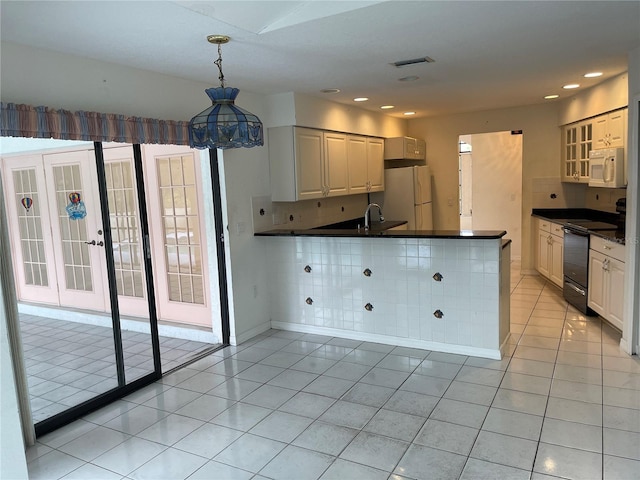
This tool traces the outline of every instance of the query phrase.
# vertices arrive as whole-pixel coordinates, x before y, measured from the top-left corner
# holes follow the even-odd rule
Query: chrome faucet
[[[381,206],[375,203],[370,203],[367,207],[365,211],[364,218],[364,225],[365,231],[370,229],[369,228],[369,224],[370,210],[372,207],[376,207],[379,211],[379,215],[380,223],[384,222],[384,218],[382,214],[382,211]]]

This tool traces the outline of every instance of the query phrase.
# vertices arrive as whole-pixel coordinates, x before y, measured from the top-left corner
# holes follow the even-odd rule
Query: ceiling
[[[354,105],[353,98],[363,96],[371,99],[357,106],[378,111],[382,104],[396,105],[385,113],[398,116],[410,109],[419,117],[543,103],[545,95],[558,93],[560,100],[576,93],[561,89],[567,83],[581,83],[580,91],[627,70],[627,53],[640,45],[640,1],[498,1],[177,1],[4,1],[0,2],[2,42],[12,42],[100,60],[217,85],[216,47],[206,41],[207,34],[228,34],[232,41],[222,47],[223,67],[227,85],[260,94],[296,92]],[[391,62],[429,56],[436,62],[396,68]],[[585,79],[581,75],[592,70],[605,72],[599,79]],[[399,77],[418,76],[418,81],[402,82]],[[325,94],[321,89],[339,88],[341,93]]]

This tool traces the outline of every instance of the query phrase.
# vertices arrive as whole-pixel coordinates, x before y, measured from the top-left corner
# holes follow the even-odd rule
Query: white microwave
[[[625,186],[624,179],[624,148],[607,148],[592,150],[589,154],[589,186],[594,187],[620,188]]]

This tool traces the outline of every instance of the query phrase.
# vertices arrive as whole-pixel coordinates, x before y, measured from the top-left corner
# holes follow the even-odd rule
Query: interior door
[[[52,231],[51,240],[55,254],[56,271],[60,302],[62,305],[96,311],[106,311],[106,304],[105,300],[108,296],[104,280],[104,243],[99,196],[97,190],[97,183],[94,150],[84,150],[43,155],[45,175],[49,199],[48,206]]]

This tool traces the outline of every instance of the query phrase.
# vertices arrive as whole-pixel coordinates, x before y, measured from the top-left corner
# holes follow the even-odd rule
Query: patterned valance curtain
[[[33,107],[29,105],[8,103],[0,103],[0,136],[40,138],[50,138],[66,140],[73,140],[128,143],[133,144],[161,144],[188,145],[188,122],[134,117],[127,117],[123,115],[81,111],[73,112],[65,110],[57,110],[43,106]]]

